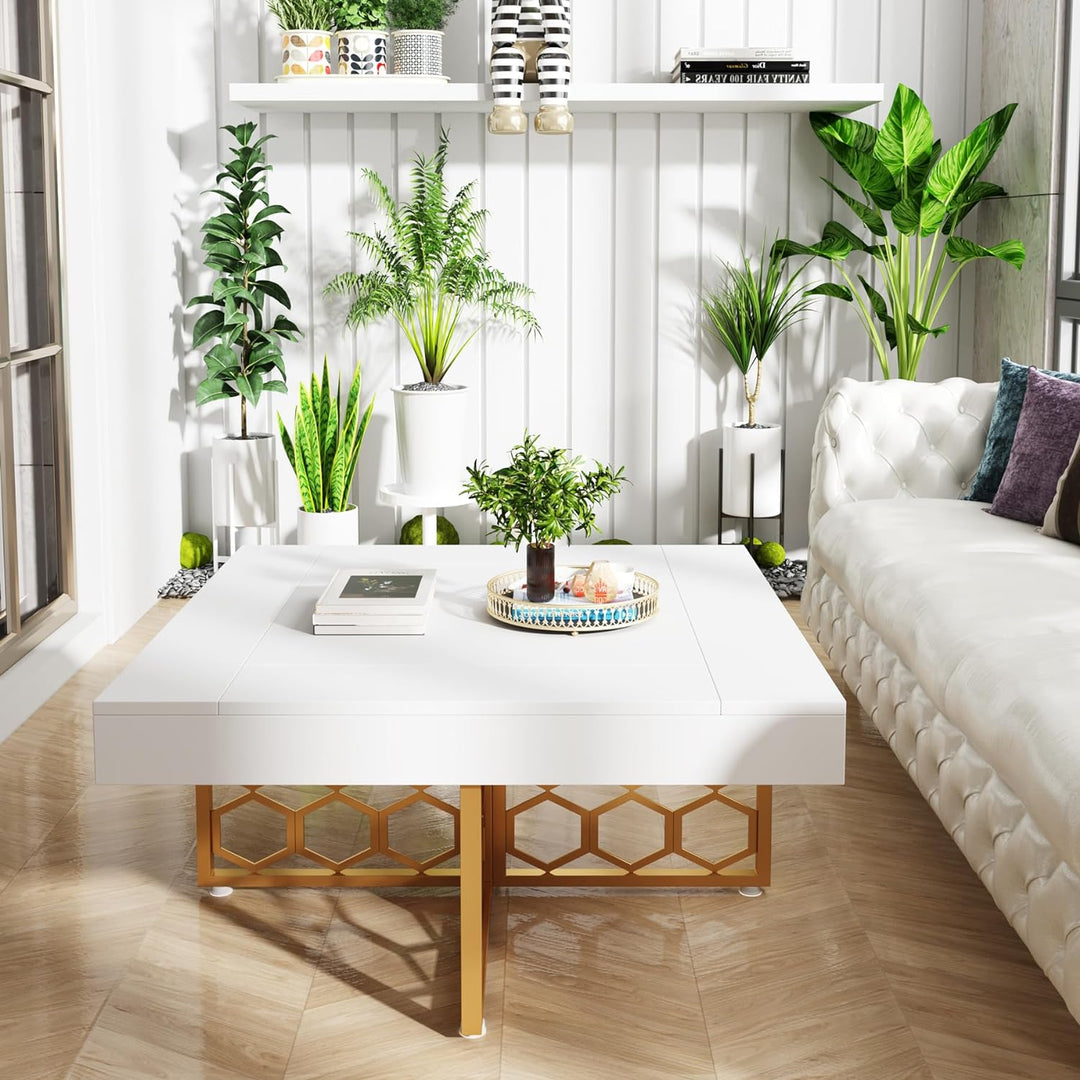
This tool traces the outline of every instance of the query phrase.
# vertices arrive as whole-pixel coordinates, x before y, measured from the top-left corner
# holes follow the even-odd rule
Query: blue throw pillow
[[[973,501],[992,502],[997,492],[1010,458],[1017,426],[1027,390],[1029,368],[1003,357],[998,392],[991,418],[983,457],[973,479],[971,491],[967,498]],[[1080,382],[1080,375],[1046,370],[1045,375],[1074,382]]]

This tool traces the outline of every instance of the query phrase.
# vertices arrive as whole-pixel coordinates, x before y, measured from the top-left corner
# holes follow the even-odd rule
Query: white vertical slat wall
[[[847,209],[819,181],[834,174],[804,115],[707,115],[579,115],[574,137],[490,137],[481,116],[452,116],[451,183],[476,182],[476,199],[489,210],[488,244],[499,267],[532,285],[544,337],[529,339],[487,326],[460,361],[455,375],[473,389],[469,454],[498,462],[526,428],[584,455],[624,465],[632,483],[600,517],[605,534],[639,542],[716,542],[719,429],[742,418],[741,380],[700,324],[697,296],[715,274],[716,262],[777,233],[814,239],[830,216],[849,222]],[[947,144],[978,120],[981,0],[577,0],[574,17],[575,78],[584,82],[663,79],[680,44],[789,44],[812,61],[816,81],[883,81],[889,97],[899,80],[921,91]],[[324,297],[324,285],[337,271],[358,266],[358,253],[346,234],[374,220],[362,169],[375,168],[397,193],[404,190],[412,154],[433,149],[443,117],[431,114],[355,115],[340,114],[259,116],[263,131],[278,136],[270,145],[272,198],[291,209],[281,247],[289,270],[282,277],[306,337],[286,350],[293,397],[274,397],[257,411],[258,427],[273,430],[275,409],[290,416],[297,384],[327,357],[332,372],[348,377],[355,357],[363,360],[365,390],[378,398],[354,489],[364,541],[392,542],[402,518],[377,504],[377,487],[396,478],[391,384],[414,375],[415,361],[391,324],[346,331],[343,300]],[[876,378],[876,363],[850,310],[825,304],[790,335],[769,364],[760,416],[786,425],[788,547],[805,545],[810,443],[818,410],[828,386],[842,375]],[[278,42],[260,0],[198,0],[187,33],[212,36],[216,93],[205,95],[205,122],[183,133],[179,149],[187,184],[180,200],[186,295],[194,295],[207,276],[199,263],[197,220],[223,139],[213,129],[243,117],[227,105],[229,82],[274,77]],[[223,409],[194,410],[198,356],[185,353],[188,527],[209,529],[208,445],[227,420]],[[456,81],[482,80],[488,0],[462,0],[446,34],[447,71]],[[924,379],[971,373],[972,284],[963,281],[944,315],[954,330],[926,351]],[[283,460],[281,498],[284,536],[295,526],[296,483]],[[484,524],[471,509],[449,511],[465,542],[483,542]]]

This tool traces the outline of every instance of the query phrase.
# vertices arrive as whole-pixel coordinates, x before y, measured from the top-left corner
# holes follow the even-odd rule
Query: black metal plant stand
[[[718,534],[718,544],[722,543],[723,525],[725,518],[748,521],[748,530],[747,537],[752,539],[755,531],[755,521],[778,521],[779,542],[783,547],[784,539],[784,497],[786,489],[786,451],[781,448],[780,459],[781,510],[779,514],[761,518],[755,517],[755,478],[756,454],[751,453],[749,457],[750,482],[749,493],[749,516],[726,514],[723,505],[723,448],[719,452]]]

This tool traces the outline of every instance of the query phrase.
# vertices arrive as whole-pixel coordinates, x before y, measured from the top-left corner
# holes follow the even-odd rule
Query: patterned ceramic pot
[[[331,35],[328,31],[296,29],[282,32],[282,75],[328,75],[332,73],[332,46]]]
[[[443,31],[409,29],[395,31],[392,35],[393,45],[394,73],[408,75],[439,76],[443,74]]]
[[[338,73],[357,75],[383,75],[388,73],[389,68],[388,63],[389,53],[387,32],[383,30],[350,30],[338,32]]]

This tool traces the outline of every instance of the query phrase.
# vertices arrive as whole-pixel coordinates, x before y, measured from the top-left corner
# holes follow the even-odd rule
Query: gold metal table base
[[[233,887],[459,887],[461,910],[461,1035],[477,1038],[484,1033],[483,1007],[491,888],[496,887],[760,888],[770,885],[772,787],[756,786],[752,803],[733,788],[708,786],[673,807],[643,793],[641,786],[627,786],[595,796],[596,789],[540,786],[509,802],[506,786],[463,786],[455,790],[456,805],[446,789],[418,785],[384,801],[376,796],[381,789],[340,787],[278,788],[250,785],[214,804],[214,787],[196,786],[197,870],[199,885],[214,889]],[[615,819],[637,814],[659,828],[660,837],[631,852],[614,850],[609,831]],[[706,813],[737,821],[726,847],[705,851],[700,826]],[[246,841],[255,841],[259,850],[240,851],[230,832],[234,818],[246,818]],[[562,818],[562,844],[543,841],[543,814]],[[356,829],[342,850],[340,834],[346,821]],[[410,829],[404,819],[420,814],[424,827]],[[594,793],[591,802],[574,801],[578,791]],[[431,829],[432,817],[442,826]]]

